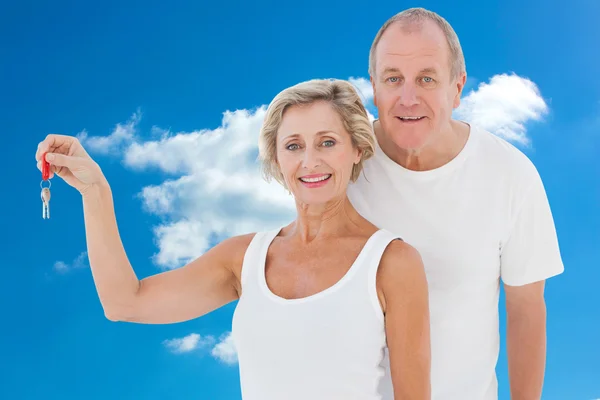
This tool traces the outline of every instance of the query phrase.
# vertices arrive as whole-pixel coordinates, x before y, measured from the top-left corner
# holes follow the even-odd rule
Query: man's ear
[[[457,91],[457,92],[454,99],[453,100],[453,108],[455,109],[459,107],[461,99],[461,97],[464,87],[465,86],[467,77],[465,72],[464,71],[456,81]]]

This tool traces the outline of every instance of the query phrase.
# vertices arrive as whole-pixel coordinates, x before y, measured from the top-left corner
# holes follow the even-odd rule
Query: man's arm
[[[545,280],[520,286],[514,286],[504,285],[506,298],[507,322],[507,345],[508,365],[510,384],[511,400],[537,400],[541,399],[545,369],[546,355],[546,308],[544,296],[544,290]]]
[[[546,359],[546,305],[544,299],[544,289],[545,281],[564,272],[555,224],[547,195],[541,178],[535,167],[526,157],[521,157],[514,173],[511,177],[513,185],[507,193],[510,203],[508,218],[509,225],[505,237],[501,240],[500,265],[501,278],[505,287],[507,315],[507,354],[508,358],[511,396],[512,400],[532,399],[540,400],[544,378]]]

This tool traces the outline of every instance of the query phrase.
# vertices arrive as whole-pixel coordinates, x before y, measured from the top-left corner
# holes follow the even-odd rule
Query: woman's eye
[[[286,146],[286,149],[291,150],[296,150],[299,146],[296,144],[291,144]]]
[[[332,140],[327,140],[323,142],[323,145],[327,147],[330,147],[334,145],[336,143]]]

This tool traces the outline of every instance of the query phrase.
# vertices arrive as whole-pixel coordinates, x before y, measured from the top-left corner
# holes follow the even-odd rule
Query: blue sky
[[[352,78],[357,87],[365,89],[369,45],[382,22],[405,7],[424,6],[442,14],[453,24],[463,44],[469,78],[463,109],[456,113],[512,140],[534,161],[544,180],[554,214],[566,271],[547,283],[548,323],[548,362],[543,400],[600,399],[600,301],[598,295],[600,247],[600,184],[600,84],[595,71],[600,70],[598,2],[573,0],[566,5],[533,0],[471,3],[433,1],[413,2],[381,1],[368,8],[367,2],[310,0],[290,5],[284,2],[170,2],[1,2],[0,7],[0,116],[5,144],[2,206],[2,274],[0,293],[3,321],[0,344],[0,399],[239,399],[238,371],[228,338],[234,303],[199,319],[175,325],[156,326],[113,323],[104,318],[86,260],[80,195],[58,179],[53,179],[50,221],[41,220],[40,175],[33,160],[37,144],[48,133],[79,135],[112,184],[121,237],[139,278],[178,266],[228,235],[270,227],[294,217],[289,198],[274,184],[261,183],[255,164],[257,130],[266,105],[283,88],[311,78]],[[501,399],[509,399],[504,342],[498,366]],[[501,298],[501,328],[504,332],[504,310]],[[485,112],[486,118],[475,119],[475,112]]]

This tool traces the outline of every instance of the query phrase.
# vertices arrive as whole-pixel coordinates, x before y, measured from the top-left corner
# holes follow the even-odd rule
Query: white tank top
[[[298,299],[285,299],[274,294],[267,286],[265,276],[265,262],[268,248],[281,229],[256,233],[246,252],[241,273],[242,293],[233,316],[232,335],[238,356],[242,396],[243,400],[331,400],[342,399],[379,400],[383,398],[381,392],[392,384],[383,364],[386,345],[384,318],[376,291],[376,273],[383,253],[388,244],[398,237],[385,230],[380,230],[371,236],[346,274],[334,285],[316,294]]]

